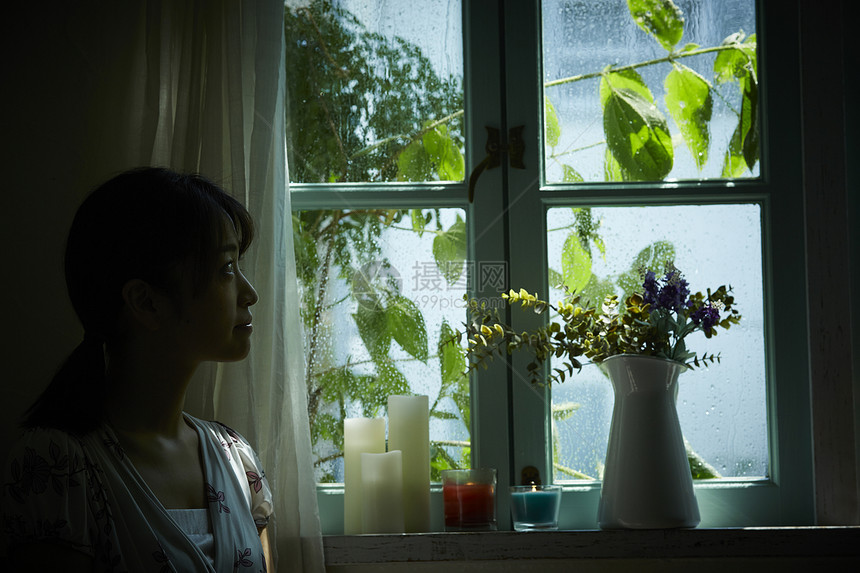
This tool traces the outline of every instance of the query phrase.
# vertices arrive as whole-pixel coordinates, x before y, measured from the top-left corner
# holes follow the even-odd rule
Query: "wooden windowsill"
[[[523,532],[436,533],[376,535],[341,535],[325,536],[323,540],[327,565],[350,565],[407,562],[434,562],[551,559],[635,559],[714,558],[821,557],[860,558],[860,526],[796,527],[699,529],[683,530],[642,530]]]

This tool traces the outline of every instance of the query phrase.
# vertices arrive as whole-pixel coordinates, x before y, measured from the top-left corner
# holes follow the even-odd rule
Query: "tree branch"
[[[736,49],[746,44],[735,44],[730,44],[692,50],[684,52],[674,52],[665,57],[619,67],[610,67],[608,72],[622,72],[661,63],[673,62],[675,60],[704,54],[732,49]],[[545,83],[543,87],[547,88],[592,78],[598,77],[604,74],[608,70],[601,70],[601,71],[578,75],[551,81]]]

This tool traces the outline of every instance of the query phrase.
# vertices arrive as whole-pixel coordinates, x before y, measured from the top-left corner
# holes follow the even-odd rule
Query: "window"
[[[437,481],[441,469],[470,467],[469,384],[464,359],[455,347],[439,347],[440,340],[450,339],[465,318],[464,293],[475,280],[499,282],[502,278],[490,264],[475,265],[466,258],[466,213],[463,200],[450,200],[465,179],[461,3],[457,1],[410,5],[354,1],[287,6],[286,31],[289,58],[290,177],[295,187],[294,199],[297,255],[308,362],[309,414],[319,482],[343,482],[343,419],[351,417],[382,417],[390,394],[428,394],[431,408],[432,472]]]
[[[530,465],[565,486],[562,528],[595,528],[600,469],[611,402],[608,386],[594,367],[550,391],[527,384],[526,357],[516,355],[466,379],[455,374],[462,358],[441,352],[437,344],[465,319],[463,293],[494,304],[510,286],[557,297],[550,287],[564,281],[596,292],[623,288],[623,276],[646,254],[654,264],[673,259],[697,291],[731,282],[744,316],[742,327],[708,341],[707,352],[722,352],[723,363],[683,378],[678,410],[691,447],[721,479],[696,483],[704,526],[810,522],[812,515],[807,400],[803,391],[803,330],[780,308],[802,307],[803,287],[790,280],[804,271],[798,242],[789,229],[801,222],[796,120],[779,115],[796,100],[790,43],[776,14],[749,0],[730,7],[676,0],[686,28],[647,33],[630,14],[642,2],[549,0],[541,2],[425,2],[416,7],[355,0],[287,7],[290,177],[309,361],[310,414],[320,482],[337,482],[342,417],[383,414],[384,398],[395,390],[428,394],[435,410],[431,430],[433,470],[468,465],[499,468],[499,489],[518,481],[520,469]],[[524,170],[503,164],[480,173],[469,203],[469,176],[486,156],[487,127],[498,129],[504,147],[510,128],[522,126]],[[325,531],[337,532],[337,486],[321,504]],[[603,112],[613,105],[646,123],[629,129]],[[601,80],[605,64],[621,67],[653,60],[657,62]],[[512,313],[507,316],[516,329],[532,327],[533,318]],[[642,107],[643,85],[649,86],[656,113]],[[611,102],[613,88],[639,94]],[[706,85],[710,103],[691,104]],[[498,508],[502,525],[509,516],[503,495]],[[619,142],[636,136],[629,158]],[[696,129],[709,106],[709,130]],[[776,49],[788,55],[785,62],[767,58]],[[648,151],[650,164],[635,156],[635,149]],[[758,60],[750,62],[750,46],[757,46]]]
[[[692,458],[700,461],[700,477],[764,477],[768,475],[761,243],[761,211],[757,201],[727,202],[718,196],[738,183],[757,180],[760,174],[754,113],[757,107],[756,18],[753,0],[714,3],[676,2],[677,11],[648,16],[661,3],[635,2],[546,0],[542,2],[542,41],[545,121],[544,174],[547,190],[576,199],[576,189],[585,190],[592,183],[664,180],[674,185],[677,204],[645,207],[607,207],[595,201],[573,208],[552,207],[547,210],[549,287],[562,284],[598,303],[608,293],[626,296],[639,281],[637,267],[646,266],[659,272],[669,262],[683,271],[694,292],[728,284],[744,309],[742,324],[725,336],[688,338],[691,349],[727,358],[720,366],[684,374],[677,404]],[[557,385],[552,390],[553,463],[555,480],[600,478],[613,402],[611,387],[598,368],[587,368],[571,384]],[[714,199],[687,193],[691,182],[716,181]],[[631,204],[641,201],[642,189],[627,190]],[[550,300],[560,300],[564,291],[550,287]],[[610,63],[617,72],[600,74]]]

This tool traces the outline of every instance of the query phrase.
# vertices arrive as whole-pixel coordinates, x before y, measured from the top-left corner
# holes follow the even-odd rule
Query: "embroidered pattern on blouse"
[[[51,439],[48,450],[51,462],[36,453],[34,449],[26,446],[23,458],[12,460],[10,467],[11,474],[14,482],[4,484],[10,496],[19,503],[24,503],[24,497],[33,494],[40,495],[47,490],[49,482],[54,492],[58,495],[63,495],[67,487],[77,487],[81,484],[76,480],[75,476],[84,471],[76,453],[70,462],[68,455],[62,454],[59,446]]]
[[[160,573],[170,573],[174,570],[170,563],[170,560],[160,543],[158,545],[159,549],[153,552],[152,556],[156,563],[162,564],[160,571]]]
[[[225,495],[223,491],[217,491],[212,485],[207,483],[206,485],[207,491],[207,497],[209,502],[212,503],[217,502],[218,504],[219,513],[230,513],[229,507],[224,503],[225,499]]]
[[[264,475],[259,474],[253,471],[246,471],[246,475],[248,478],[248,482],[251,487],[255,493],[259,493],[262,488]]]
[[[253,567],[254,563],[248,558],[251,554],[251,548],[246,548],[242,550],[237,549],[237,559],[234,563],[234,572],[238,571],[239,567],[246,568]]]
[[[27,497],[46,495],[50,490],[59,497],[69,496],[72,489],[81,487],[81,473],[86,484],[87,504],[92,508],[96,527],[91,532],[91,544],[71,544],[74,548],[90,550],[100,558],[96,560],[104,571],[121,573],[122,559],[114,546],[112,539],[114,524],[112,509],[103,482],[103,471],[85,455],[79,455],[75,450],[70,458],[54,440],[50,438],[47,449],[48,460],[31,447],[25,447],[23,456],[11,460],[9,468],[13,481],[3,485],[10,498],[22,505],[27,504]],[[59,539],[61,532],[69,525],[62,517],[55,520],[38,519],[27,522],[21,514],[4,515],[5,531],[8,539],[15,544]],[[75,443],[80,451],[85,451],[80,439],[69,436],[69,441]]]

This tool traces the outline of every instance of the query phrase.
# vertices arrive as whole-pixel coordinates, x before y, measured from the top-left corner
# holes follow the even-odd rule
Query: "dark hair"
[[[221,242],[225,215],[236,229],[242,254],[253,240],[253,224],[245,207],[208,179],[196,174],[182,174],[163,168],[140,168],[120,174],[95,189],[79,207],[68,235],[65,256],[65,275],[69,297],[85,332],[84,340],[69,356],[44,392],[30,408],[23,422],[24,427],[47,426],[81,434],[95,428],[103,419],[105,380],[104,345],[116,340],[119,315],[124,303],[121,290],[130,279],[140,279],[167,292],[175,291],[182,276],[190,272],[193,293],[200,293],[211,278],[211,269]]]

